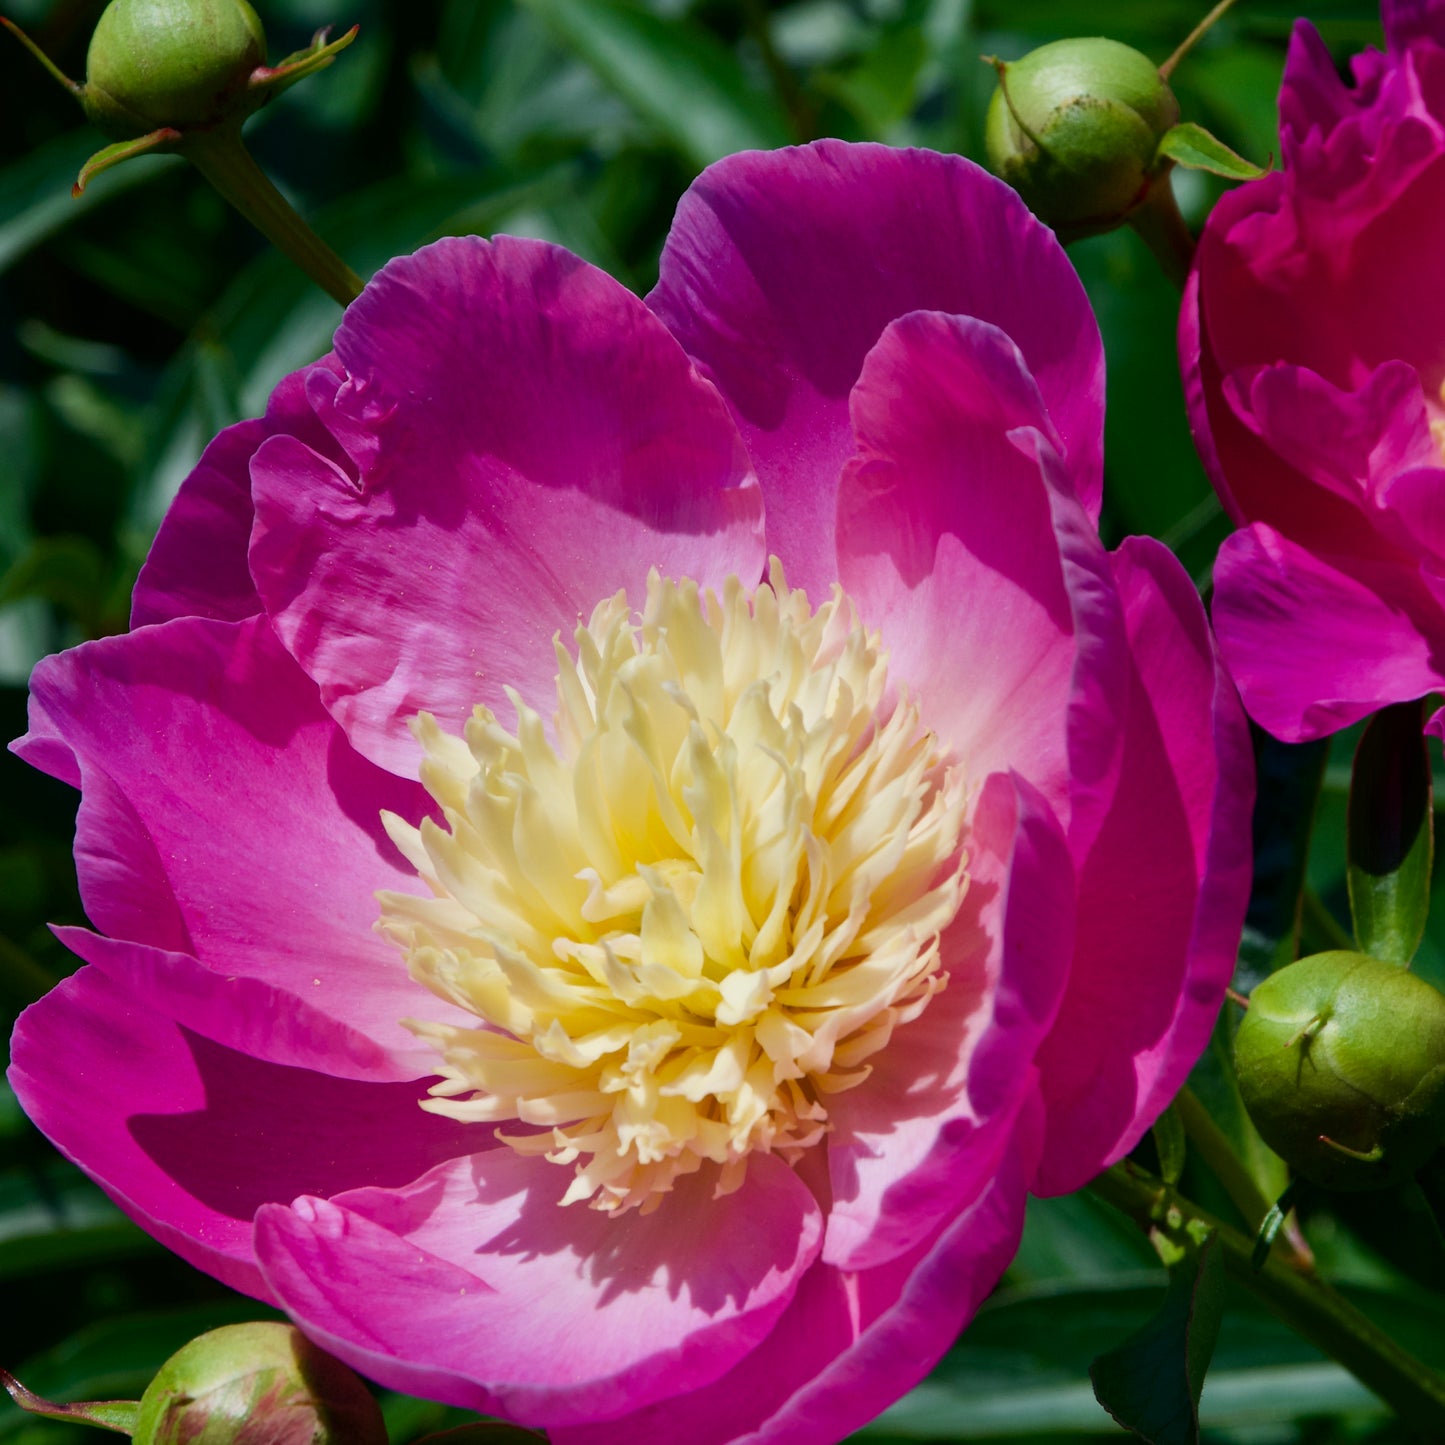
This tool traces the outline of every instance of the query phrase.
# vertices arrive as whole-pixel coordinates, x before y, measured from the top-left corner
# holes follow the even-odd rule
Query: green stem
[[[1187,1088],[1181,1090],[1174,1101],[1188,1140],[1215,1175],[1251,1231],[1257,1230],[1270,1208],[1270,1204],[1225,1135],[1195,1095]]]
[[[251,157],[241,139],[238,127],[222,127],[209,131],[188,133],[179,149],[217,191],[339,304],[346,306],[359,295],[364,285],[354,271],[304,222]]]
[[[1195,45],[1235,2],[1235,0],[1220,0],[1159,68],[1160,77],[1167,81],[1176,67]]]
[[[1148,1230],[1167,1215],[1171,1224],[1195,1220],[1214,1231],[1229,1274],[1260,1298],[1280,1318],[1347,1369],[1391,1407],[1404,1423],[1430,1441],[1445,1440],[1445,1380],[1403,1349],[1390,1336],[1316,1276],[1303,1275],[1272,1254],[1257,1271],[1251,1265],[1252,1240],[1218,1220],[1126,1160],[1092,1181],[1090,1189]]]
[[[1153,179],[1143,200],[1125,219],[1149,246],[1168,278],[1182,291],[1191,269],[1195,248],[1195,241],[1177,205],[1167,169]]]

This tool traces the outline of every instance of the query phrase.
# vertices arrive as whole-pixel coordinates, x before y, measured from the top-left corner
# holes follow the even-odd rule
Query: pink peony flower
[[[10,1077],[32,1118],[146,1228],[201,1269],[286,1310],[313,1339],[383,1384],[548,1429],[559,1445],[641,1440],[834,1442],[926,1373],[998,1278],[1017,1245],[1026,1191],[1073,1190],[1136,1143],[1203,1047],[1233,962],[1248,882],[1249,744],[1192,588],[1170,554],[1149,540],[1105,552],[1094,529],[1101,482],[1102,351],[1082,289],[1053,238],[1002,185],[959,158],[826,142],[713,166],[684,198],[648,304],[558,247],[510,238],[446,240],[387,266],[345,316],[330,356],[281,383],[266,416],[218,436],[174,503],[136,590],[133,632],[49,659],[36,670],[25,758],[83,789],[75,855],[93,931],[64,931],[85,966],[21,1019]]]
[[[1286,741],[1320,737],[1381,707],[1445,687],[1445,429],[1445,306],[1435,241],[1445,224],[1445,0],[1383,0],[1387,53],[1366,52],[1352,61],[1353,87],[1342,82],[1314,28],[1301,20],[1293,36],[1280,101],[1284,169],[1224,196],[1205,227],[1181,320],[1180,348],[1196,441],[1225,505],[1242,529],[1226,541],[1216,566],[1213,616],[1223,654],[1255,719]]]

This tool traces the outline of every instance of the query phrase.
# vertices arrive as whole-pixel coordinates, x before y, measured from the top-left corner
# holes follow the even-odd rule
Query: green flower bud
[[[224,1326],[192,1340],[165,1363],[142,1397],[133,1435],[136,1445],[386,1445],[386,1433],[378,1405],[361,1380],[350,1369],[316,1347],[291,1326],[276,1321]]]
[[[1445,996],[1421,979],[1396,965],[1342,950],[1315,955],[1281,969],[1255,988],[1234,1042],[1237,1074],[1243,1100],[1262,1137],[1298,1174],[1328,1188],[1353,1191],[1380,1188],[1412,1176],[1445,1137]]]
[[[1139,51],[1104,37],[1058,41],[1038,48],[1017,62],[997,63],[1000,81],[987,113],[985,143],[991,168],[1018,190],[1033,211],[1067,239],[1114,227],[1142,202],[1154,178],[1167,172],[1170,163],[1158,161],[1159,142],[1179,118],[1179,105],[1157,66]]]
[[[247,0],[112,0],[101,16],[88,50],[86,83],[79,96],[89,119],[114,139],[134,139],[164,127],[180,130],[214,125],[231,116],[248,114],[265,98],[248,87],[253,72],[266,61],[266,44],[261,22]]]

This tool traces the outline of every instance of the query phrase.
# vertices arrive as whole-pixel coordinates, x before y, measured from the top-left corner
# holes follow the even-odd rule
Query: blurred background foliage
[[[1068,34],[1109,34],[1162,61],[1201,16],[1199,0],[437,0],[257,0],[275,57],[301,46],[318,26],[361,24],[361,38],[329,71],[287,93],[247,130],[255,154],[322,234],[363,274],[441,234],[506,231],[559,241],[646,293],[675,202],[701,166],[733,150],[832,135],[981,155],[982,116],[994,79],[981,54],[1011,57]],[[207,440],[224,425],[259,412],[279,377],[324,351],[339,314],[174,157],[128,163],[71,199],[72,177],[99,143],[65,94],[9,41],[0,46],[0,732],[23,732],[26,676],[45,652],[125,627],[129,589],[163,509]],[[0,1360],[39,1392],[67,1398],[137,1397],[162,1358],[204,1327],[266,1313],[166,1254],[49,1148],[0,1088]],[[875,1440],[1075,1442],[1122,1434],[1092,1399],[1086,1366],[1156,1309],[1164,1281],[1147,1241],[1103,1204],[1086,1195],[1036,1206],[1021,1253],[999,1291],[933,1377],[864,1433]],[[1225,525],[1187,438],[1174,354],[1175,295],[1131,233],[1083,242],[1071,252],[1100,316],[1110,366],[1105,537],[1149,531],[1175,548],[1203,587]],[[1326,1445],[1402,1438],[1379,1404],[1353,1380],[1236,1292],[1203,1399],[1204,1440],[1242,1445]],[[1346,918],[1343,833],[1351,738],[1324,748],[1264,751],[1259,893],[1246,940],[1243,978],[1288,947],[1302,882],[1305,951],[1334,945]],[[76,795],[5,756],[0,765],[0,1009],[6,1023],[74,966],[45,925],[83,921],[69,855]],[[1445,1250],[1411,1198],[1386,1196],[1307,1218],[1310,1244],[1355,1300],[1423,1358],[1445,1365]],[[1175,75],[1183,111],[1255,161],[1277,153],[1275,96],[1295,7],[1291,0],[1242,0]],[[76,76],[101,0],[6,0],[5,10]],[[1363,0],[1316,0],[1306,7],[1339,57],[1380,39],[1376,8]],[[0,1405],[0,1445],[65,1445],[91,1433],[25,1416]],[[388,1424],[397,1443],[465,1418],[426,1402],[387,1397]],[[1439,983],[1445,976],[1445,909],[1440,908],[1416,968]],[[1180,202],[1197,227],[1218,192],[1211,179],[1179,176]],[[1229,1090],[1211,1054],[1195,1079],[1199,1094],[1227,1115]],[[1185,1177],[1198,1199],[1229,1214],[1210,1178]]]

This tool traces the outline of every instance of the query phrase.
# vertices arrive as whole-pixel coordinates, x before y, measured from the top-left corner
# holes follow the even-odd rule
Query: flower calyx
[[[356,27],[330,43],[323,28],[308,46],[272,66],[266,65],[266,42],[260,20],[247,0],[110,0],[97,25],[87,54],[87,77],[83,85],[67,77],[12,21],[2,21],[60,83],[76,97],[89,119],[114,141],[86,162],[72,190],[78,195],[94,175],[137,154],[183,152],[198,138],[229,128],[238,132],[242,121],[283,90],[326,66],[356,37]]]
[[[46,1417],[88,1424],[130,1436],[139,1445],[289,1445],[304,1440],[310,1445],[387,1445],[381,1410],[365,1384],[347,1366],[320,1350],[288,1323],[267,1321],[223,1326],[191,1340],[167,1360],[139,1400],[60,1404],[39,1398],[1,1370],[0,1379],[22,1410]]]
[[[1196,124],[1180,121],[1180,109],[1163,70],[1136,49],[1100,36],[1051,42],[1010,63],[989,56],[999,80],[987,114],[985,141],[989,164],[1065,242],[1107,231],[1131,220],[1158,190],[1167,191],[1167,176],[1175,163],[1241,180],[1264,174]]]
[[[1302,1177],[1332,1190],[1361,1191],[1387,1187],[1413,1175],[1445,1138],[1445,995],[1401,967],[1361,954],[1336,950],[1302,959],[1276,972],[1254,989],[1234,1042],[1236,1067],[1242,1098],[1263,1139]]]

